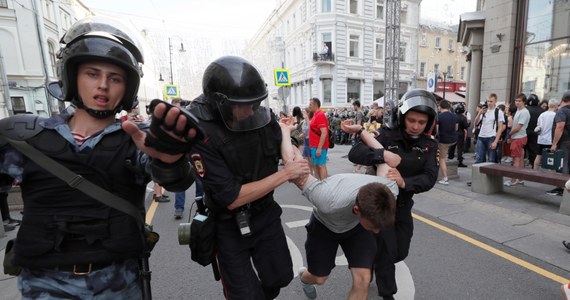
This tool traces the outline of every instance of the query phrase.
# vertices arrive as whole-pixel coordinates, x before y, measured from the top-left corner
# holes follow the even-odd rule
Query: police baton
[[[141,285],[142,291],[142,299],[145,300],[152,300],[151,283],[150,285],[151,276],[151,272],[149,266],[149,261],[150,251],[145,250],[141,256],[140,259],[140,264],[141,266],[140,271]]]

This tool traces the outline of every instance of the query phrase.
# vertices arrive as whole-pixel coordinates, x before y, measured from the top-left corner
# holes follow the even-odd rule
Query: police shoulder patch
[[[199,176],[203,178],[205,175],[205,171],[206,173],[205,167],[203,163],[201,155],[197,153],[193,153],[195,154],[191,154],[190,156],[192,163],[193,166],[196,172]]]

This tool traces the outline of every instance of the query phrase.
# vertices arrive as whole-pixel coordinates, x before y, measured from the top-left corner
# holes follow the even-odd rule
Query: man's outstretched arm
[[[294,147],[291,142],[291,137],[290,133],[296,128],[292,123],[292,118],[282,118],[279,123],[281,130],[282,134],[281,151],[281,157],[284,163],[291,161],[303,160],[302,155],[297,147]],[[308,174],[290,182],[298,186],[298,188],[302,190],[307,183],[311,182],[317,179],[310,174]]]

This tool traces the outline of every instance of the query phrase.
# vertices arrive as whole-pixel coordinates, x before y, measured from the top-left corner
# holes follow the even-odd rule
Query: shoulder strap
[[[145,224],[141,214],[135,206],[121,198],[87,180],[80,175],[73,172],[35,148],[23,141],[18,141],[5,137],[6,140],[17,150],[32,160],[40,166],[65,182],[70,186],[79,190],[92,197],[98,201],[108,206],[123,212],[131,216],[142,226]]]
[[[495,124],[493,124],[493,127],[495,127],[495,131],[499,130],[499,108],[495,107]]]

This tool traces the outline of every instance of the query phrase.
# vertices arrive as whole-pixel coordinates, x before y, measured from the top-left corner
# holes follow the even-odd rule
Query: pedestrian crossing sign
[[[274,71],[275,85],[278,86],[290,86],[289,70],[287,69],[275,69]]]
[[[166,84],[164,87],[164,93],[167,99],[168,98],[180,98],[180,90],[178,85],[170,84]]]

